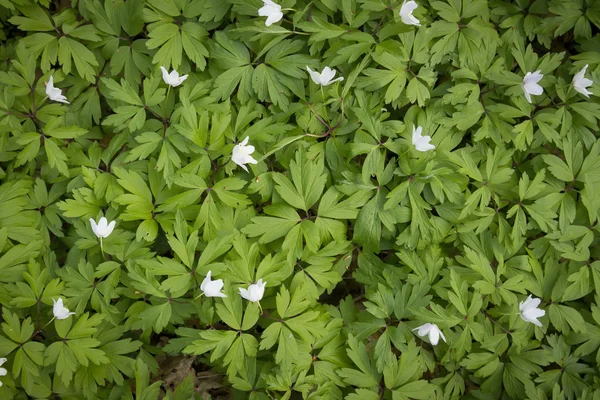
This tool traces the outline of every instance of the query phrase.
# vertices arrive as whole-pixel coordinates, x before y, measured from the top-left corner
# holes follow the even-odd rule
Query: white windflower
[[[337,81],[343,81],[344,79],[343,77],[339,77],[333,80],[336,74],[336,70],[333,70],[327,66],[323,70],[321,73],[311,70],[307,65],[307,69],[314,83],[323,86],[327,86]]]
[[[255,151],[255,147],[251,145],[248,145],[249,137],[247,137],[241,142],[234,146],[232,153],[232,161],[236,164],[241,167],[247,172],[249,172],[245,164],[251,163],[252,164],[256,164],[259,162],[250,155]]]
[[[8,375],[7,374],[7,370],[4,368],[2,368],[0,367],[0,377]],[[5,358],[0,358],[0,366],[1,366],[8,360]],[[0,386],[2,386],[2,381],[0,381]]]
[[[537,319],[545,315],[545,311],[538,308],[541,302],[540,298],[533,298],[530,294],[524,302],[520,302],[519,305],[520,316],[524,321],[532,323],[539,327],[542,327],[542,323]]]
[[[265,26],[269,26],[281,20],[283,17],[282,9],[280,5],[275,3],[271,0],[263,0],[263,6],[258,11],[259,16],[266,16],[267,18],[265,22]]]
[[[222,279],[218,279],[213,281],[211,279],[211,271],[208,272],[205,278],[202,282],[200,288],[203,292],[205,296],[210,297],[227,297],[227,295],[221,292],[222,288],[223,288],[224,284]]]
[[[427,323],[423,325],[412,330],[418,330],[417,335],[421,337],[428,336],[430,343],[434,346],[438,344],[440,336],[445,343],[446,341],[445,337],[436,324]]]
[[[419,6],[416,2],[412,0],[407,1],[405,0],[402,5],[399,13],[402,21],[404,24],[411,25],[420,26],[420,22],[417,18],[412,15],[413,11]]]
[[[173,87],[176,87],[180,85],[187,79],[188,75],[184,75],[180,77],[178,72],[175,69],[169,73],[164,67],[160,66],[160,68],[162,72],[162,76],[165,83]]]
[[[531,95],[540,95],[543,93],[543,89],[538,83],[543,77],[540,69],[532,73],[528,71],[524,78],[521,86],[528,102],[532,104]]]
[[[90,218],[89,220],[93,231],[95,235],[99,238],[105,238],[109,236],[113,231],[116,223],[117,222],[113,221],[109,223],[105,217],[101,217],[97,224],[94,219]]]
[[[68,311],[70,310],[63,306],[63,302],[62,298],[57,299],[59,300],[53,300],[53,313],[55,318],[61,320],[68,318],[70,315],[74,315],[76,313],[74,312],[70,312]]]
[[[415,126],[413,124],[412,143],[418,151],[424,152],[435,149],[435,145],[430,144],[431,138],[430,136],[422,136],[422,127],[418,126],[415,130]]]
[[[57,88],[54,87],[53,82],[53,76],[49,76],[49,80],[46,84],[46,94],[50,100],[59,102],[67,104],[70,104],[66,97],[61,93],[61,89]]]
[[[265,287],[267,282],[263,282],[260,278],[257,283],[249,285],[248,289],[240,288],[239,289],[240,294],[243,298],[248,300],[252,302],[259,302],[262,298],[264,294]]]
[[[575,90],[589,99],[589,95],[594,94],[586,89],[594,83],[591,79],[585,78],[585,74],[589,64],[586,64],[581,71],[580,71],[573,77],[572,84]]]

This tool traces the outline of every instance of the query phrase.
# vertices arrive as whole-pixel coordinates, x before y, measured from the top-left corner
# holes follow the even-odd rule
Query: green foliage
[[[590,0],[459,0],[419,1],[414,14],[421,26],[404,24],[399,0],[284,0],[281,20],[266,27],[261,0],[0,0],[0,358],[8,359],[0,368],[0,399],[26,398],[184,400],[214,396],[257,399],[593,399],[600,399],[600,33],[600,2]],[[520,316],[520,305],[530,295],[541,300],[539,326]],[[322,87],[311,79],[306,67],[319,72],[328,66],[345,79]],[[543,92],[526,101],[523,84],[526,73],[540,71]],[[573,84],[573,77],[586,66],[592,96],[584,97]],[[108,235],[97,235],[88,222],[104,216],[117,225]],[[258,302],[242,298],[240,291],[261,280],[267,285]],[[223,280],[222,297],[208,295],[203,282],[210,270],[213,280]],[[161,66],[188,77],[174,88],[162,80]],[[418,126],[436,148],[420,152],[412,133]],[[253,146],[256,163],[238,166],[241,145]],[[49,77],[70,103],[60,103],[46,93]],[[444,336],[437,342],[416,329],[434,323]],[[73,315],[63,318],[52,309],[59,298]]]

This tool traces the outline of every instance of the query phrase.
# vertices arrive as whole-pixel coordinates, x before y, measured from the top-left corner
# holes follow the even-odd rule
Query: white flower
[[[322,73],[320,73],[313,71],[307,66],[307,69],[314,83],[323,86],[327,86],[337,81],[343,81],[344,79],[343,77],[339,77],[335,79],[332,79],[336,76],[336,71],[331,69],[327,66],[323,69]]]
[[[53,300],[54,304],[53,305],[53,313],[55,318],[61,320],[68,318],[70,315],[74,315],[76,313],[74,312],[70,312],[67,308],[63,306],[63,302],[62,298],[57,299],[59,300]]]
[[[249,285],[248,289],[239,288],[240,295],[244,298],[252,302],[257,302],[261,300],[264,294],[265,287],[267,282],[262,283],[262,279],[259,279],[257,283]]]
[[[435,145],[430,144],[431,136],[422,136],[422,127],[420,126],[415,129],[415,127],[413,124],[412,143],[418,151],[424,152],[435,149]]]
[[[271,0],[263,0],[263,6],[258,11],[259,16],[266,16],[267,18],[265,22],[265,26],[269,26],[279,21],[283,18],[283,15],[281,6],[275,3]]]
[[[584,77],[589,64],[586,64],[583,69],[579,72],[573,77],[572,84],[575,90],[589,99],[589,95],[594,93],[588,91],[587,88],[593,84],[593,81]]]
[[[407,1],[405,0],[402,5],[399,13],[403,24],[420,26],[420,22],[417,18],[412,15],[413,11],[419,6],[415,1],[411,0]]]
[[[249,137],[247,137],[241,142],[234,146],[232,153],[232,161],[241,167],[248,173],[248,168],[244,165],[250,163],[252,164],[256,164],[259,162],[250,155],[255,151],[255,147],[251,145],[248,145]]]
[[[7,374],[7,370],[4,368],[0,368],[0,376],[6,376]],[[0,358],[0,366],[2,366],[7,360],[6,358]],[[2,382],[0,380],[0,386],[2,386]]]
[[[524,302],[520,302],[519,305],[520,316],[524,321],[532,323],[537,326],[542,327],[542,323],[536,319],[545,315],[545,311],[538,308],[541,302],[540,298],[533,298],[530,294]]]
[[[66,97],[65,96],[61,94],[61,89],[57,88],[54,87],[53,82],[53,76],[49,76],[49,80],[46,84],[46,94],[50,100],[59,102],[67,104],[70,104]]]
[[[162,76],[165,83],[173,87],[176,87],[180,85],[187,79],[188,75],[184,75],[180,77],[178,71],[174,70],[169,73],[164,67],[160,66],[160,68],[162,72]]]
[[[116,222],[112,221],[109,225],[106,217],[101,217],[97,225],[93,218],[89,218],[94,234],[99,238],[105,238],[109,236],[113,232]]]
[[[418,330],[417,334],[421,337],[428,336],[430,343],[434,346],[438,344],[440,336],[446,342],[445,336],[443,334],[436,324],[427,323],[423,325],[412,330]]]
[[[203,292],[205,296],[210,297],[227,297],[227,295],[221,292],[222,287],[223,289],[224,284],[222,279],[218,279],[211,282],[211,271],[208,271],[207,275],[201,284],[200,288]]]
[[[524,78],[521,86],[528,102],[532,104],[531,95],[540,95],[543,93],[543,89],[538,83],[543,77],[540,69],[532,73],[528,71]]]

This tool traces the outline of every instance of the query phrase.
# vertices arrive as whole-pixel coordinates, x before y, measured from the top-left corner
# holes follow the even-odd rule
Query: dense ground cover
[[[123,399],[191,398],[312,399],[600,399],[600,250],[599,243],[600,171],[600,73],[600,0],[442,0],[438,1],[342,0],[73,0],[0,0],[0,382],[0,398]]]

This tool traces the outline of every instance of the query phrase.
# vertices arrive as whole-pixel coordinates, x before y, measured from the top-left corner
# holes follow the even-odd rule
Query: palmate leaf
[[[253,223],[244,227],[241,231],[251,237],[260,237],[259,243],[268,243],[286,235],[289,231],[302,220],[295,209],[286,205],[278,204],[266,207],[264,211],[267,216],[261,216],[253,218]]]
[[[96,331],[96,326],[100,324],[102,320],[102,314],[96,314],[88,318],[87,312],[72,326],[72,318],[56,322],[57,333],[65,340],[51,344],[45,351],[44,358],[44,365],[56,364],[56,371],[64,385],[69,385],[78,366],[88,366],[90,362],[97,365],[102,364],[107,364],[109,361],[104,352],[96,348],[100,345],[100,341],[91,337]]]
[[[283,285],[276,299],[277,312],[280,317],[280,321],[273,323],[266,328],[261,337],[260,349],[269,349],[278,344],[275,361],[283,366],[290,365],[298,355],[302,344],[305,343],[313,343],[322,336],[323,325],[319,320],[319,312],[315,311],[305,311],[310,304],[311,299],[306,297],[307,295],[306,291],[301,287],[291,295]]]
[[[381,378],[381,374],[379,374],[375,368],[363,343],[359,341],[351,335],[350,335],[348,339],[349,348],[347,350],[348,355],[358,369],[348,368],[343,368],[338,371],[338,373],[347,384],[363,388],[369,388],[378,385]]]
[[[241,332],[251,329],[256,323],[259,317],[257,304],[247,302],[245,310],[242,316],[242,298],[230,289],[226,289],[228,297],[222,299],[224,303],[218,303],[216,309],[219,316],[225,323],[237,331],[228,331],[208,330],[199,333],[200,338],[184,348],[184,352],[199,355],[211,351],[211,363],[222,358],[224,365],[228,366],[227,372],[230,376],[234,376],[240,371],[244,370],[248,361],[257,355],[258,341],[250,334]]]
[[[322,160],[313,161],[309,159],[304,153],[298,152],[294,160],[290,161],[290,172],[291,180],[286,176],[282,174],[276,174],[273,178],[277,184],[275,188],[285,201],[295,208],[307,211],[317,202],[325,186],[326,175],[324,173],[324,165]]]
[[[66,74],[70,73],[71,71],[72,60],[75,65],[75,68],[80,76],[90,82],[95,82],[95,72],[93,67],[97,67],[98,63],[92,52],[80,42],[64,36],[58,39],[58,61],[62,64],[63,70]]]
[[[240,42],[232,41],[225,33],[217,32],[214,37],[214,43],[210,49],[211,56],[215,61],[215,65],[224,72],[219,75],[215,80],[213,95],[223,100],[229,97],[239,85],[237,96],[240,101],[247,102],[253,94],[252,83],[252,76],[254,69],[250,64],[251,60],[249,50]]]
[[[171,66],[176,70],[181,66],[182,60],[181,56],[184,50],[188,58],[197,65],[199,69],[204,70],[206,63],[206,59],[209,53],[201,41],[208,35],[207,31],[203,28],[198,23],[186,22],[180,25],[168,22],[156,22],[149,27],[149,35],[150,39],[146,42],[146,46],[150,49],[158,49],[152,61],[154,64],[158,64],[168,68]]]
[[[373,60],[386,69],[367,68],[363,72],[366,78],[359,78],[357,83],[360,87],[364,87],[370,90],[375,90],[387,86],[388,88],[385,93],[385,102],[389,103],[399,98],[406,85],[408,76],[406,60],[399,56],[386,52],[373,55]]]

